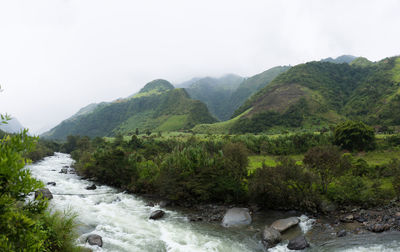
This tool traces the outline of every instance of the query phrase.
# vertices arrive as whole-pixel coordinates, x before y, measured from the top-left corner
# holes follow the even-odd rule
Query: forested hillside
[[[127,99],[120,99],[108,104],[98,106],[91,111],[71,118],[66,120],[42,136],[55,139],[64,139],[69,135],[84,135],[92,137],[101,136],[111,136],[119,133],[124,134],[134,133],[137,128],[140,132],[147,131],[171,131],[176,130],[189,129],[200,123],[211,123],[217,120],[209,114],[206,106],[201,101],[192,100],[184,89],[174,89],[170,83],[164,80],[156,80],[149,83],[137,94],[131,98]]]
[[[335,64],[327,62],[311,62],[295,66],[275,79],[266,87],[261,90],[244,103],[233,115],[237,116],[250,109],[249,113],[240,118],[234,127],[235,131],[244,132],[259,132],[275,126],[288,127],[309,127],[333,123],[337,122],[345,118],[349,119],[360,120],[372,125],[398,125],[400,121],[399,115],[400,109],[400,57],[393,57],[374,63],[361,59],[353,64]]]

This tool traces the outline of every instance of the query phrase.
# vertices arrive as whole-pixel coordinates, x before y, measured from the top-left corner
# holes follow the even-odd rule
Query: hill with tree
[[[306,63],[295,66],[275,78],[271,83],[249,98],[233,115],[231,120],[224,124],[230,126],[225,128],[225,132],[263,132],[275,128],[320,128],[346,119],[359,120],[371,125],[385,125],[389,126],[400,125],[400,57],[390,57],[374,63],[362,58],[356,59],[353,64],[340,64],[323,61]],[[212,131],[213,126],[207,127],[203,125],[202,127]]]
[[[69,135],[78,135],[94,137],[101,136],[112,136],[118,134],[133,134],[137,128],[140,132],[149,131],[172,131],[189,129],[200,123],[211,123],[217,120],[212,117],[207,108],[201,101],[191,99],[184,89],[175,89],[168,81],[162,80],[155,80],[145,85],[139,93],[130,98],[117,100],[100,106],[95,106],[93,110],[70,118],[55,127],[41,136],[56,139],[64,139]]]

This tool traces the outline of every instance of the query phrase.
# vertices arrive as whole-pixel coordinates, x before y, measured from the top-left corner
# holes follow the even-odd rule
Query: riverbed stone
[[[59,173],[62,173],[67,174],[68,172],[68,168],[62,168]]]
[[[383,224],[377,223],[372,225],[371,225],[367,227],[368,230],[372,232],[378,233],[389,230],[390,229],[390,225],[388,224]]]
[[[88,236],[86,240],[90,245],[96,245],[100,247],[102,247],[103,243],[102,238],[100,235],[94,234],[92,234]]]
[[[338,231],[336,235],[338,236],[336,237],[343,237],[347,235],[347,234],[346,230],[341,230],[339,231]]]
[[[264,246],[268,249],[273,247],[277,244],[282,240],[280,232],[273,228],[266,226],[264,229],[262,236],[262,242]]]
[[[47,185],[49,185],[56,186],[56,182],[48,182]]]
[[[97,188],[95,184],[90,185],[92,186],[87,186],[86,189],[89,190],[95,190]]]
[[[248,208],[229,208],[224,215],[222,222],[222,226],[227,227],[240,226],[247,225],[251,224],[252,220],[250,213]]]
[[[157,210],[153,211],[150,215],[149,219],[151,219],[156,220],[162,218],[164,216],[165,212],[161,210]]]
[[[42,197],[47,199],[50,200],[54,197],[53,196],[49,189],[47,188],[42,188],[36,191],[35,192],[35,199],[37,199],[41,194],[42,196]]]
[[[288,249],[293,250],[302,250],[310,246],[305,237],[303,236],[299,236],[289,241],[289,244],[287,246]]]
[[[300,221],[299,218],[295,217],[289,217],[291,218],[281,219],[277,220],[271,224],[271,228],[273,228],[282,233],[283,232],[284,232],[290,228],[295,226],[299,224]]]

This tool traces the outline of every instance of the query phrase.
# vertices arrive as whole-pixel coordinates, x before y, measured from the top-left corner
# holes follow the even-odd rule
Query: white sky
[[[113,100],[119,97],[126,97],[136,92],[152,79],[163,78],[173,83],[178,83],[197,76],[220,76],[226,73],[234,73],[244,76],[250,76],[277,65],[293,65],[308,61],[348,54],[364,56],[373,61],[400,54],[400,0],[353,1],[289,0],[261,1],[245,0],[241,1],[227,0],[88,0],[0,0],[0,84],[4,91],[0,95],[0,112],[11,114],[35,134],[57,124],[90,103]]]

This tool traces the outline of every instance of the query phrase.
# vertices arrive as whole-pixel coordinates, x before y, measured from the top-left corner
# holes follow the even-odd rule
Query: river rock
[[[289,241],[289,244],[287,246],[288,249],[293,250],[302,250],[308,247],[309,247],[309,243],[307,241],[304,236],[299,236]]]
[[[67,174],[68,172],[68,168],[62,168],[59,173],[62,173]]]
[[[227,227],[237,226],[248,225],[252,222],[252,219],[248,208],[232,208],[227,210],[223,218],[222,222],[222,226]]]
[[[336,236],[337,234],[337,237],[343,237],[347,235],[347,234],[346,230],[339,230],[341,231],[337,232]]]
[[[282,233],[283,232],[284,232],[290,228],[296,226],[300,222],[299,218],[295,217],[289,217],[291,218],[281,219],[277,220],[271,224],[271,228],[273,228]]]
[[[170,202],[166,200],[162,200],[159,202],[159,206],[163,208],[169,206],[170,204]]]
[[[42,196],[42,197],[47,199],[50,200],[54,197],[53,196],[49,189],[47,188],[42,188],[38,190],[35,193],[35,199],[37,199],[41,194]]]
[[[56,186],[56,182],[48,182],[47,185],[49,185]]]
[[[352,223],[354,219],[354,215],[352,214],[348,214],[350,215],[343,216],[340,220],[341,222],[348,223]]]
[[[102,247],[103,243],[102,238],[100,235],[94,234],[92,234],[88,236],[86,240],[90,245],[96,245],[100,247]]]
[[[87,186],[86,189],[89,190],[95,190],[97,188],[95,184],[90,185],[92,186]]]
[[[162,218],[164,216],[165,212],[161,210],[155,210],[157,211],[153,211],[150,215],[149,219],[157,220],[158,219]]]
[[[262,236],[262,242],[264,246],[268,249],[273,247],[277,244],[282,240],[280,232],[273,228],[269,227],[265,227]]]
[[[390,225],[386,224],[381,224],[377,223],[367,227],[368,230],[372,232],[378,233],[389,230],[390,229]]]
[[[149,207],[154,207],[155,206],[153,202],[149,202],[145,205]]]

